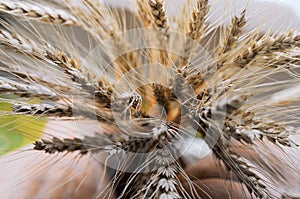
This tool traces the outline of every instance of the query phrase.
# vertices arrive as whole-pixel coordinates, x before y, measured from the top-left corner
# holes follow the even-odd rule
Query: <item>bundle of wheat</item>
[[[18,184],[10,184],[5,191],[16,190],[17,198],[210,198],[289,198],[296,197],[299,182],[291,179],[298,179],[297,173],[299,169],[293,157],[297,144],[295,139],[300,107],[299,100],[300,95],[294,87],[300,83],[298,74],[300,63],[300,35],[293,31],[282,33],[262,33],[260,28],[249,29],[248,24],[253,14],[248,12],[247,3],[242,11],[232,17],[229,25],[212,22],[211,18],[215,13],[210,10],[216,2],[206,0],[186,1],[176,15],[168,15],[166,5],[161,0],[137,0],[134,9],[116,8],[96,0],[61,1],[0,0],[0,11],[2,15],[0,34],[0,75],[1,131],[8,133],[6,139],[15,134],[34,144],[2,157],[1,162],[11,163],[11,170],[18,164],[25,167],[14,180]],[[204,142],[209,149],[205,152],[212,152],[212,158],[198,157]],[[33,163],[26,166],[25,160]]]

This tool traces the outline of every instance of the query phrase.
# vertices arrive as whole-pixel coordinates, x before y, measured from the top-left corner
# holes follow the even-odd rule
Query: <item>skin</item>
[[[228,198],[239,198],[244,199],[251,198],[251,196],[245,187],[239,182],[237,177],[233,173],[228,171],[225,166],[212,155],[210,155],[200,160],[193,164],[188,166],[184,169],[186,173],[192,181],[195,187],[197,192],[203,199],[214,198],[220,198],[224,199]],[[189,190],[189,183],[184,179],[182,175],[179,175],[179,178],[183,184],[186,190]]]

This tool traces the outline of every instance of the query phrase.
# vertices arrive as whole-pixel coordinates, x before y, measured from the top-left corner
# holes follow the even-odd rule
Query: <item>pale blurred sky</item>
[[[270,0],[272,1],[280,3],[285,5],[289,7],[295,11],[295,15],[296,13],[297,15],[300,19],[300,0]],[[262,0],[265,1],[269,1],[267,0]]]
[[[297,14],[300,20],[300,0],[260,0],[261,1],[266,1],[277,2],[281,4],[283,4],[295,11],[295,14]],[[121,5],[128,7],[129,5],[129,7],[133,5],[135,1],[133,0],[102,0],[100,1],[106,2],[113,5],[118,6],[123,6]],[[171,2],[175,3],[174,2],[180,1],[182,0],[171,0],[172,1]],[[219,1],[223,1],[225,0],[221,0]],[[260,1],[259,0],[255,0],[258,1]],[[165,1],[170,1],[168,0]]]
[[[268,22],[269,26],[261,29],[268,31],[270,24],[273,24],[274,30],[280,31],[280,28],[285,31],[287,29],[282,27],[286,24],[289,24],[293,29],[300,30],[300,0],[225,0],[211,0],[211,5],[216,5],[214,12],[215,17],[211,17],[211,21],[215,22],[222,18],[222,23],[230,23],[231,17],[223,18],[226,17],[223,12],[215,12],[217,8],[227,7],[224,5],[235,3],[238,5],[237,8],[239,10],[244,10],[245,5],[249,5],[248,9],[249,13],[254,13],[251,17],[253,24],[251,28],[257,28],[257,26],[265,22]],[[189,0],[162,0],[165,1],[168,8],[168,15],[178,15],[178,11],[184,2]],[[111,5],[119,7],[126,7],[135,10],[136,8],[135,0],[99,0],[106,2]],[[264,4],[260,5],[259,2],[269,2],[272,4]]]

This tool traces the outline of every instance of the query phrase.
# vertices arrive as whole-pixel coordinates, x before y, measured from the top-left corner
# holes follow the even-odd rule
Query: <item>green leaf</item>
[[[16,150],[32,143],[36,140],[42,137],[45,127],[47,123],[47,119],[46,118],[27,115],[23,115],[9,114],[12,110],[10,103],[4,102],[0,100],[0,114],[1,112],[0,119],[0,156]],[[32,99],[26,103],[36,103],[40,100],[36,99]],[[4,99],[2,95],[0,98]],[[5,96],[6,99],[10,97]]]

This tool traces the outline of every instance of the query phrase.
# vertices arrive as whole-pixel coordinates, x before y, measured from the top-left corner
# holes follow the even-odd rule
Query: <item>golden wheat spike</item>
[[[207,15],[210,9],[209,1],[205,0],[199,0],[198,2],[197,0],[197,5],[195,10],[193,10],[192,18],[189,23],[189,31],[187,34],[188,38],[186,43],[184,47],[181,63],[180,65],[183,66],[187,65],[190,58],[190,55],[193,50],[194,45],[193,42],[194,40],[198,42],[200,41],[203,36],[203,34],[206,32],[204,31]]]
[[[189,24],[190,28],[188,35],[189,36],[194,40],[198,41],[201,39],[201,35],[204,33],[203,29],[205,26],[207,15],[210,9],[209,1],[207,0],[198,0],[197,3],[197,9],[193,11],[192,18],[192,19]]]
[[[22,16],[41,21],[41,22],[59,25],[77,25],[78,23],[76,18],[71,14],[63,9],[59,9],[61,8],[55,6],[51,8],[52,7],[46,7],[51,5],[48,3],[43,4],[31,1],[12,1],[2,0],[0,3],[0,11],[3,12],[17,16]]]
[[[243,27],[246,25],[245,15],[246,13],[245,9],[241,14],[241,16],[239,17],[235,17],[233,18],[230,26],[227,30],[225,39],[223,44],[219,51],[220,56],[221,55],[225,53],[235,47],[236,44],[238,39],[242,32]]]
[[[251,42],[249,47],[242,52],[234,61],[235,62],[241,67],[245,67],[248,64],[253,61],[254,63],[256,57],[266,56],[274,54],[274,53],[285,52],[291,49],[300,47],[300,36],[296,34],[293,34],[293,32],[289,32],[289,33],[277,36],[278,37],[265,37],[257,41],[253,41]]]

